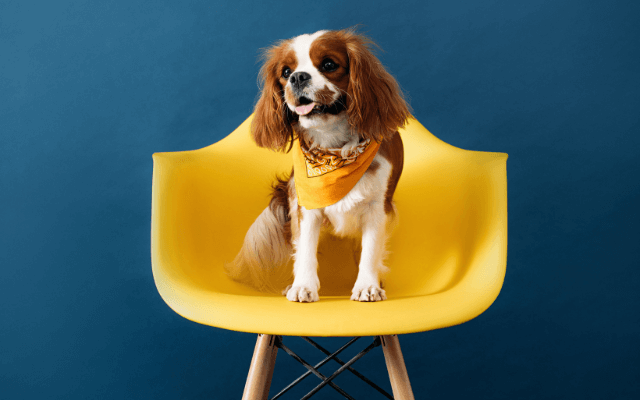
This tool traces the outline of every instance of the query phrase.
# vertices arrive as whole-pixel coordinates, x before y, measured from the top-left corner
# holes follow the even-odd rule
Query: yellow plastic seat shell
[[[491,305],[498,295],[505,277],[507,246],[507,203],[506,154],[463,150],[445,143],[434,136],[415,119],[411,119],[401,133],[405,149],[404,170],[395,195],[399,222],[388,243],[387,265],[390,269],[385,285],[388,300],[374,303],[353,302],[348,298],[357,273],[352,243],[336,240],[324,242],[319,249],[320,301],[315,303],[292,303],[283,296],[260,293],[230,280],[224,273],[223,265],[235,257],[251,224],[269,202],[270,186],[276,176],[291,172],[291,155],[258,148],[250,138],[251,116],[222,141],[198,150],[154,154],[152,202],[152,269],[157,288],[166,303],[181,316],[199,323],[235,331],[294,336],[362,336],[413,333],[461,324],[479,315]]]

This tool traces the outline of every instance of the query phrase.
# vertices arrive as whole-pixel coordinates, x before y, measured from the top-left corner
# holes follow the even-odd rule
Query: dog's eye
[[[292,72],[290,68],[286,67],[283,69],[282,76],[283,78],[288,79]]]
[[[331,72],[336,70],[338,67],[338,66],[333,60],[329,59],[325,59],[322,63],[322,69],[327,72]]]

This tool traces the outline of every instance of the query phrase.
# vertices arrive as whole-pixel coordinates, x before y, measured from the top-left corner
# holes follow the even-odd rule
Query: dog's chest
[[[384,201],[392,168],[390,163],[383,157],[378,154],[374,159],[373,164],[377,166],[368,170],[345,197],[333,205],[324,208],[323,212],[326,219],[329,223],[333,234],[344,237],[348,236],[352,237],[356,237],[361,234],[362,226],[362,217],[365,213],[380,212],[384,212],[383,208],[380,207]]]

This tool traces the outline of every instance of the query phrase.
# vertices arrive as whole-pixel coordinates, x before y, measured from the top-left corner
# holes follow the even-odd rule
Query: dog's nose
[[[311,74],[304,72],[294,72],[289,79],[291,83],[291,84],[295,90],[300,90],[307,86],[308,85],[311,78]]]

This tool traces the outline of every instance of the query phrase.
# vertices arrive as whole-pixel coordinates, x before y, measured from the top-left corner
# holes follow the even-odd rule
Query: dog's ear
[[[347,111],[349,122],[353,129],[366,138],[370,138],[379,141],[391,138],[398,128],[403,127],[406,120],[410,115],[410,109],[397,82],[384,68],[372,51],[374,44],[370,39],[350,29],[341,31],[345,40],[349,62],[348,106]]]
[[[256,104],[254,112],[254,118],[252,122],[252,131],[253,137],[258,146],[268,148],[279,151],[287,151],[287,144],[293,142],[293,130],[290,121],[290,113],[283,97],[284,91],[279,81],[280,71],[278,70],[279,62],[279,55],[286,44],[280,44],[265,50],[263,54],[264,63],[261,69],[259,78],[262,89],[260,97]]]

